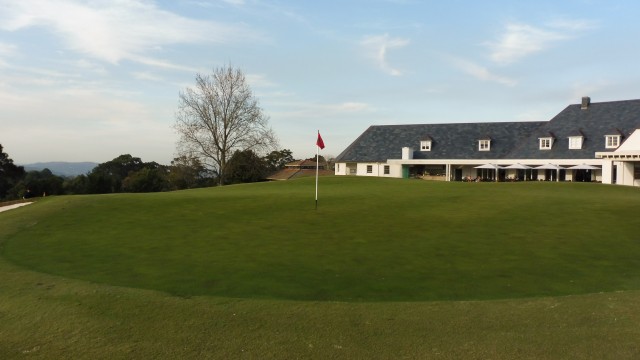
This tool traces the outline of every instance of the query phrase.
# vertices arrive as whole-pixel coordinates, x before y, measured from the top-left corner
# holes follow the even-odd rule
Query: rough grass
[[[590,184],[473,184],[448,184],[352,178],[321,182],[321,200],[318,212],[313,211],[313,198],[306,193],[314,185],[306,180],[273,187],[267,184],[158,195],[49,198],[32,205],[0,214],[0,252],[12,262],[0,257],[0,359],[90,358],[94,359],[157,358],[241,358],[254,359],[277,358],[424,358],[447,359],[469,358],[518,359],[590,358],[631,359],[640,357],[640,290],[612,291],[637,288],[634,237],[637,231],[638,189]],[[502,238],[513,251],[511,230],[527,228],[514,238],[529,249],[511,255],[527,262],[527,253],[540,266],[558,263],[554,257],[579,259],[561,269],[572,272],[572,280],[588,278],[591,271],[599,281],[583,281],[568,291],[584,292],[589,285],[608,292],[553,297],[537,294],[532,298],[473,301],[401,301],[376,290],[374,301],[322,301],[327,294],[310,301],[279,300],[277,293],[253,291],[253,296],[185,296],[185,290],[216,287],[197,285],[198,272],[181,274],[193,285],[164,290],[156,284],[174,284],[169,270],[159,269],[160,281],[142,286],[168,291],[164,292],[101,284],[131,279],[119,261],[129,258],[127,251],[113,252],[107,244],[99,245],[103,233],[110,233],[115,245],[152,253],[136,260],[149,263],[139,268],[156,271],[152,254],[162,254],[164,245],[155,251],[144,243],[145,233],[133,230],[146,222],[161,228],[150,231],[162,239],[176,224],[161,214],[169,204],[183,206],[182,220],[204,211],[208,220],[216,225],[235,220],[217,205],[233,204],[239,209],[257,206],[242,222],[246,228],[266,229],[268,220],[277,219],[276,212],[289,217],[283,222],[305,234],[312,233],[319,243],[307,252],[338,256],[326,248],[339,245],[337,232],[364,221],[373,229],[358,236],[342,236],[353,251],[369,245],[381,252],[392,248],[372,239],[382,230],[388,243],[402,244],[407,233],[425,239],[444,237],[449,241],[471,229],[494,228],[482,236],[460,237],[461,244],[447,248],[442,241],[438,258],[449,257],[461,274],[470,274],[463,265],[477,260],[462,245],[491,243],[493,237]],[[393,268],[410,269],[411,255],[390,251],[391,261],[381,263],[378,271],[394,274]],[[189,236],[176,236],[175,243],[185,246],[199,234],[220,236],[210,224],[193,221]],[[38,268],[42,251],[73,252],[74,256],[48,261],[47,270],[64,276],[43,274],[24,267]],[[72,229],[68,238],[23,248],[21,243],[57,236],[41,229]],[[344,269],[363,262],[361,258],[315,260],[310,254],[306,262],[328,264]],[[529,275],[541,280],[541,272],[554,285],[537,288],[568,288],[553,278],[565,275],[531,267]],[[525,219],[514,225],[506,221],[521,207],[527,210],[531,221],[543,221],[540,227],[527,227]],[[424,213],[409,211],[422,203],[440,206],[442,217],[424,220]],[[564,201],[573,201],[577,195],[582,202],[572,207],[572,212],[582,213],[582,223],[567,225],[574,217],[561,211]],[[115,267],[93,267],[74,257],[79,255],[111,260]],[[264,241],[286,238],[281,253],[297,249],[294,237],[283,232]],[[261,263],[253,269],[266,270],[265,264],[284,264],[259,260],[277,253],[261,249],[252,259]],[[85,242],[74,240],[77,246],[96,249],[78,251],[61,246],[76,236]],[[488,214],[463,217],[459,211],[472,208],[480,214],[484,208],[492,209]],[[165,268],[173,267],[185,253],[178,251],[180,255],[166,256]],[[474,278],[498,290],[488,273]],[[308,265],[300,261],[289,264],[289,278],[299,277],[293,266]],[[519,296],[510,290],[493,294],[492,298]],[[296,283],[271,274],[262,278],[275,278],[289,286]],[[281,186],[288,187],[286,200],[273,200],[273,195],[283,198]],[[35,260],[16,256],[28,248]],[[470,298],[479,294],[452,284]],[[525,266],[511,261],[508,268],[520,271]],[[508,251],[497,248],[497,258],[506,259]],[[346,217],[351,211],[367,209],[371,212]],[[533,251],[535,243],[546,244],[547,250]],[[491,257],[487,255],[485,267],[497,267]],[[601,227],[609,235],[593,240]],[[188,257],[183,261],[197,263],[201,255]],[[282,209],[280,201],[300,206]],[[617,261],[625,264],[627,272],[618,271]],[[244,200],[247,195],[272,202]],[[246,230],[229,227],[237,237]],[[364,270],[352,274],[364,276],[362,282],[369,282]],[[132,232],[117,230],[128,223]],[[191,252],[202,251],[204,245],[196,245]],[[385,195],[386,191],[397,192],[397,198]],[[71,270],[76,266],[89,266],[82,271]],[[390,220],[373,214],[386,212]],[[244,246],[256,246],[257,242],[242,242]],[[251,251],[235,250],[244,257]],[[627,227],[616,216],[631,222]],[[413,204],[402,207],[403,198]],[[294,218],[307,224],[296,226]],[[388,256],[371,256],[377,261]],[[608,245],[600,248],[595,240]],[[300,245],[312,247],[301,239]],[[465,251],[461,257],[454,250]],[[59,247],[54,251],[42,247]],[[239,255],[236,261],[247,261]]]

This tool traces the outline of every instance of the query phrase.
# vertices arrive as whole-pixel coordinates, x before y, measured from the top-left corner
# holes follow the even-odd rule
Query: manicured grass
[[[588,184],[449,184],[373,179],[337,178],[322,182],[319,212],[313,211],[313,183],[305,180],[290,183],[264,184],[163,194],[47,198],[25,207],[0,214],[0,329],[0,359],[398,359],[634,359],[640,357],[640,291],[631,290],[563,296],[474,301],[384,301],[380,291],[367,291],[375,301],[300,301],[258,298],[284,296],[273,292],[261,293],[247,285],[245,299],[226,296],[172,296],[200,288],[199,272],[181,274],[193,285],[169,289],[172,293],[108,285],[97,282],[126,282],[143,287],[176,286],[170,273],[184,270],[170,268],[185,258],[202,268],[201,258],[215,259],[218,253],[232,248],[238,262],[245,261],[251,252],[258,265],[247,268],[260,278],[291,285],[280,272],[268,269],[266,257],[282,253],[306,254],[297,244],[309,247],[306,258],[289,264],[291,280],[306,275],[293,266],[311,271],[321,263],[348,270],[353,263],[367,264],[367,255],[382,263],[367,270],[395,274],[421,263],[390,245],[421,253],[442,269],[459,269],[457,274],[472,274],[464,265],[477,260],[465,245],[490,254],[478,268],[488,286],[496,288],[485,269],[499,266],[494,257],[510,258],[505,247],[515,250],[517,242],[527,249],[509,255],[523,262],[535,261],[540,270],[508,260],[504,269],[527,270],[561,289],[563,273],[552,274],[541,266],[558,262],[553,258],[575,259],[565,266],[574,282],[589,284],[590,273],[599,279],[601,288],[635,288],[633,235],[637,231],[638,189]],[[237,238],[236,248],[230,237],[250,231],[225,224],[239,222],[263,235],[275,232],[266,241],[279,241],[282,252],[270,250],[256,240]],[[78,256],[111,261],[113,267],[92,265]],[[199,233],[218,249],[199,256],[208,242],[195,240]],[[438,252],[431,256],[417,245],[416,237]],[[350,274],[369,284],[369,275],[362,269]],[[288,224],[286,229],[269,230],[268,221]],[[613,264],[617,260],[629,267],[621,274]],[[433,206],[440,210],[438,217],[426,219]],[[509,290],[492,295],[496,297],[518,296]],[[353,251],[349,256],[342,254],[331,246]],[[366,254],[365,247],[380,250],[381,254]],[[164,265],[157,266],[152,258],[161,255]],[[47,260],[42,251],[57,255],[55,260]],[[472,229],[480,231],[476,236],[461,236]],[[141,271],[158,271],[157,280]],[[270,262],[286,268],[282,257]],[[368,287],[353,283],[354,291],[362,291]],[[53,275],[27,269],[32,268],[63,274]],[[233,230],[223,242],[225,226]],[[581,215],[584,220],[578,224],[568,223]],[[581,198],[573,207],[562,204]],[[337,289],[327,277],[326,288]],[[147,235],[157,238],[154,249]],[[135,276],[126,275],[127,263]],[[145,265],[132,264],[132,256]],[[237,270],[240,266],[229,260],[228,264]],[[145,256],[129,254],[137,249]],[[184,227],[178,236],[174,227]],[[79,249],[64,246],[69,241]],[[441,285],[463,287],[442,281]],[[482,232],[483,224],[493,228]],[[164,254],[171,247],[176,254]],[[264,276],[256,269],[269,270]],[[524,210],[528,216],[515,216]]]
[[[640,206],[640,190],[633,188],[595,184],[549,183],[447,183],[404,180],[331,177],[322,179],[319,209],[314,211],[313,179],[237,186],[161,194],[68,197],[52,198],[31,206],[32,224],[8,236],[1,254],[14,263],[43,272],[100,283],[158,290],[185,297],[201,295],[248,298],[349,301],[398,301],[477,300],[567,295],[620,290],[640,289],[640,246],[637,216]]]

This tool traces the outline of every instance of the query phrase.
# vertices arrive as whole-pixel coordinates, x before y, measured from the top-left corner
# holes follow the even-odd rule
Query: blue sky
[[[177,136],[172,128],[180,91],[194,83],[195,74],[230,64],[243,70],[279,138],[281,148],[291,149],[297,159],[314,156],[316,130],[320,129],[325,143],[324,156],[336,156],[370,125],[425,123],[507,121],[545,121],[586,95],[596,102],[639,98],[640,2],[607,0],[465,1],[370,0],[366,1],[152,0],[0,0],[0,143],[15,162],[60,161],[108,161],[124,153],[167,165],[175,155]]]

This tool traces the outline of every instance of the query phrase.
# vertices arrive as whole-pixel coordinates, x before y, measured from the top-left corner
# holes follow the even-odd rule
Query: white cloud
[[[132,60],[141,64],[147,65],[160,68],[167,69],[177,70],[189,72],[202,72],[202,69],[198,69],[193,67],[180,65],[175,64],[164,60],[153,58],[141,56],[131,56],[131,60]]]
[[[133,72],[132,75],[135,78],[139,80],[156,81],[162,81],[164,80],[160,77],[151,73],[147,72]]]
[[[579,19],[558,19],[548,23],[547,26],[554,29],[565,31],[569,31],[571,35],[575,35],[581,32],[593,29],[597,27],[596,23],[592,21]]]
[[[251,87],[274,87],[278,84],[268,79],[266,75],[260,74],[246,74],[245,77],[246,81],[248,82]]]
[[[16,46],[12,44],[2,43],[0,43],[0,56],[4,57],[5,56],[11,56],[15,55],[16,51]]]
[[[282,102],[274,103],[274,108],[284,108],[288,110],[275,110],[271,111],[274,118],[285,119],[327,119],[340,118],[347,115],[362,114],[370,112],[374,110],[369,104],[360,102],[347,102],[338,103],[328,103],[324,104],[301,102]]]
[[[228,4],[236,6],[240,6],[245,5],[245,1],[243,0],[203,0],[197,1],[186,1],[186,3],[202,7],[210,8],[213,7],[221,7],[221,3]]]
[[[0,67],[8,66],[4,59],[10,57],[15,56],[17,52],[16,46],[12,44],[2,43],[0,41]]]
[[[551,42],[567,38],[561,34],[527,25],[519,24],[509,24],[498,42],[490,45],[493,51],[490,56],[493,61],[500,64],[509,64],[529,55],[543,50]]]
[[[366,111],[370,109],[370,107],[368,104],[359,102],[344,102],[344,103],[326,106],[326,108],[332,110],[340,112],[357,112]]]
[[[74,61],[73,65],[80,69],[92,71],[93,72],[100,75],[106,75],[107,73],[106,69],[101,65],[97,63],[84,59],[80,59],[75,61]]]
[[[392,38],[387,34],[379,35],[366,36],[360,43],[367,51],[369,56],[375,60],[379,68],[393,76],[398,76],[402,75],[402,71],[393,67],[388,63],[387,56],[388,50],[393,49],[402,48],[410,43],[410,39],[398,38]]]
[[[515,86],[517,83],[517,81],[513,79],[495,74],[490,71],[486,68],[470,61],[457,58],[451,58],[456,67],[468,74],[478,79],[485,81],[489,81],[499,83],[503,85],[511,86]]]
[[[6,124],[3,123],[3,132],[11,137],[15,135],[12,151],[23,156],[36,156],[32,159],[26,159],[22,161],[64,159],[68,161],[105,161],[124,153],[130,153],[147,161],[152,160],[167,163],[172,153],[175,137],[170,128],[170,106],[152,106],[137,101],[132,97],[121,96],[99,88],[73,87],[51,91],[46,89],[38,93],[24,93],[13,89],[0,87],[0,105]]]
[[[510,64],[532,54],[543,51],[549,47],[554,43],[576,37],[582,32],[594,27],[594,23],[584,20],[565,20],[552,21],[545,26],[539,27],[526,24],[512,23],[506,25],[504,32],[499,38],[497,42],[487,44],[491,50],[490,58],[496,63],[504,65]]]
[[[0,0],[0,6],[3,10],[0,16],[0,28],[10,31],[16,31],[32,27],[43,27],[62,39],[69,49],[106,62],[115,63],[124,60],[130,60],[156,66],[177,67],[162,61],[155,61],[146,54],[157,52],[165,45],[180,43],[225,43],[245,39],[253,39],[258,37],[244,26],[201,21],[186,18],[158,8],[153,2],[141,0],[124,0],[112,1],[100,0],[89,3],[77,0]]]

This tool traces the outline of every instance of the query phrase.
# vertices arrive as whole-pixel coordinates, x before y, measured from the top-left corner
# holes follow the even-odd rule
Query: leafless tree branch
[[[248,84],[243,72],[239,69],[228,66],[214,69],[212,74],[207,75],[197,74],[194,87],[189,87],[179,93],[179,102],[174,128],[180,136],[179,145],[180,151],[197,155],[203,163],[212,168],[218,173],[220,186],[224,184],[224,175],[227,162],[235,150],[245,150],[250,149],[258,153],[276,149],[278,145],[277,137],[269,125],[269,119],[264,113]]]

